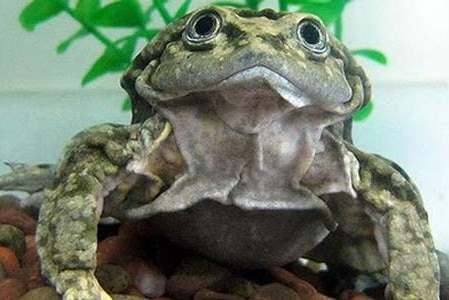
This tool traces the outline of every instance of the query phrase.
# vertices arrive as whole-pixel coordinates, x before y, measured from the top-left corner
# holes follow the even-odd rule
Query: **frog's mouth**
[[[334,103],[313,96],[301,88],[286,76],[264,65],[256,65],[238,71],[207,87],[203,87],[189,91],[164,91],[158,90],[148,83],[148,74],[143,74],[136,80],[136,88],[139,94],[145,99],[149,99],[155,106],[163,109],[177,103],[188,101],[195,98],[213,102],[217,114],[228,126],[242,133],[255,133],[274,120],[284,115],[290,111],[307,108],[315,113],[317,112],[324,116],[326,125],[339,120],[344,116],[340,113],[347,99],[342,103]]]
[[[304,83],[302,84],[286,75],[280,70],[275,69],[265,64],[254,64],[234,72],[206,86],[193,87],[186,90],[162,90],[153,85],[151,78],[155,70],[151,68],[146,68],[136,80],[135,86],[138,94],[148,101],[154,104],[180,99],[190,94],[208,91],[217,91],[244,90],[247,92],[256,87],[261,87],[276,92],[283,99],[289,103],[294,107],[298,108],[310,105],[320,106],[324,110],[335,112],[342,114],[347,109],[342,109],[355,98],[348,83],[344,93],[336,91],[327,95],[318,96],[327,87],[320,87],[322,83],[312,80],[308,83],[309,87],[303,87]],[[321,92],[312,93],[313,89],[321,90]]]

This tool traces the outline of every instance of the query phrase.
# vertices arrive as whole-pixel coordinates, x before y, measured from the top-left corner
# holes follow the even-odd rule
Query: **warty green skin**
[[[199,132],[189,131],[190,137],[199,151],[212,147],[196,137],[207,131],[201,116],[194,121],[188,104],[180,113],[188,113],[181,123],[171,103],[190,103],[194,97],[220,99],[239,86],[235,81],[224,87],[219,85],[223,80],[255,65],[264,65],[291,83],[312,101],[303,107],[287,108],[306,115],[298,129],[303,139],[298,141],[300,156],[297,166],[292,167],[297,180],[292,188],[305,191],[325,204],[331,213],[336,228],[314,249],[305,255],[310,258],[323,261],[331,266],[345,265],[364,273],[381,273],[388,277],[387,298],[392,299],[439,299],[439,268],[425,210],[417,190],[405,173],[383,158],[360,151],[350,142],[350,116],[370,99],[370,84],[364,72],[341,43],[330,36],[325,54],[312,53],[297,41],[296,30],[299,20],[316,17],[303,14],[280,14],[269,10],[254,12],[209,7],[221,16],[223,24],[220,32],[205,44],[193,47],[182,38],[192,14],[172,24],[141,52],[123,78],[122,84],[131,96],[133,103],[134,125],[122,126],[107,124],[88,129],[76,136],[67,148],[59,166],[54,188],[49,190],[40,215],[37,235],[42,271],[66,299],[110,299],[94,278],[97,224],[104,216],[143,218],[154,216],[154,206],[166,191],[172,191],[179,179],[189,174],[198,161],[192,155],[192,147],[183,136],[191,124],[198,124]],[[271,89],[257,82],[256,88],[263,91],[258,96],[279,98],[278,87],[285,83],[271,79],[274,83]],[[231,117],[224,129],[236,136]],[[245,96],[240,89],[238,96]]]

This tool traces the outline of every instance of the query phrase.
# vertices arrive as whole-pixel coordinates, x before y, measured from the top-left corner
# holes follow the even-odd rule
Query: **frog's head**
[[[321,21],[313,15],[297,13],[277,13],[271,10],[257,12],[245,10],[236,10],[214,7],[209,7],[195,11],[167,27],[163,32],[138,55],[129,71],[123,77],[122,84],[131,96],[133,103],[134,123],[147,119],[150,105],[158,106],[196,94],[218,91],[233,105],[248,105],[249,99],[264,97],[269,93],[274,93],[295,108],[310,107],[317,108],[340,120],[349,116],[368,101],[370,94],[370,85],[364,72],[354,60],[347,49],[327,32]],[[271,94],[266,98],[273,98]]]

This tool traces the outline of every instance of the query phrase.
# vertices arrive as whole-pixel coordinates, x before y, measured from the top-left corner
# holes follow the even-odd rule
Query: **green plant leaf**
[[[76,16],[82,20],[86,21],[90,21],[96,12],[100,9],[101,5],[101,1],[99,0],[78,0],[75,10],[75,12]]]
[[[340,17],[347,2],[347,0],[331,0],[326,3],[308,2],[301,5],[300,11],[314,14],[320,17],[326,26],[336,21]]]
[[[65,52],[75,40],[82,38],[88,35],[88,31],[87,31],[84,29],[80,29],[72,35],[65,40],[60,43],[57,47],[57,53],[60,54]]]
[[[213,5],[229,7],[240,8],[247,8],[247,6],[246,4],[238,3],[230,1],[217,1],[212,3],[215,4]]]
[[[159,0],[153,0],[155,6],[165,23],[165,24],[169,24],[173,19],[171,15],[168,11],[165,6],[165,1]]]
[[[133,55],[138,38],[138,36],[134,35],[131,36],[127,38],[128,39],[123,40],[124,44],[121,48],[121,49],[125,55],[128,59],[131,59],[132,55]]]
[[[248,7],[249,8],[254,10],[258,10],[259,8],[259,6],[263,0],[246,0],[246,4]]]
[[[67,1],[41,0],[35,0],[32,2],[23,9],[19,17],[19,20],[23,28],[29,31],[33,31],[37,25],[57,15],[64,10],[64,3]]]
[[[92,17],[92,21],[94,25],[102,26],[107,27],[132,27],[145,26],[145,17],[141,7],[137,0],[121,0],[109,4],[102,8],[97,11]]]
[[[82,84],[83,86],[90,82],[107,73],[114,72],[122,71],[127,68],[130,62],[130,59],[128,59],[124,51],[118,52],[119,50],[111,48],[107,48],[103,54],[98,58],[85,75],[82,80]]]
[[[353,120],[356,121],[361,121],[365,120],[372,114],[374,107],[374,105],[372,101],[369,101],[365,107],[364,107],[353,116]]]
[[[131,111],[132,107],[131,99],[128,97],[124,99],[122,105],[122,110],[125,111]]]
[[[358,49],[351,51],[352,54],[362,56],[383,65],[387,65],[388,64],[388,60],[385,54],[380,51],[379,50],[366,48],[367,49]]]
[[[174,16],[174,19],[178,19],[185,15],[187,12],[191,4],[191,0],[185,0],[179,7],[176,12]]]

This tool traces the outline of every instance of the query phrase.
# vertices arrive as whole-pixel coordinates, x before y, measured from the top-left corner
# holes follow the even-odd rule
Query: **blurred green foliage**
[[[97,0],[32,0],[22,11],[19,18],[22,25],[26,30],[33,31],[36,26],[61,14],[66,14],[78,24],[79,29],[60,43],[57,47],[57,53],[63,53],[77,40],[90,35],[96,38],[104,47],[104,51],[94,62],[82,78],[81,83],[85,85],[110,72],[123,72],[130,64],[135,54],[137,43],[143,39],[148,42],[161,30],[155,24],[158,17],[166,24],[186,14],[192,5],[192,0],[177,1],[163,0],[117,0],[113,1]],[[272,7],[281,11],[300,11],[312,13],[318,15],[328,27],[332,29],[336,37],[341,40],[343,36],[343,12],[350,0],[278,0],[278,7]],[[263,7],[265,1],[260,0],[211,1],[215,5],[257,10]],[[381,52],[375,49],[354,49],[352,53],[369,59],[383,65],[387,64],[386,56]],[[108,29],[119,29],[125,29],[126,34],[118,38],[111,38],[112,34],[108,34]],[[365,119],[372,110],[372,105],[359,112],[355,119],[360,120]],[[129,100],[123,104],[123,109],[130,110]]]

